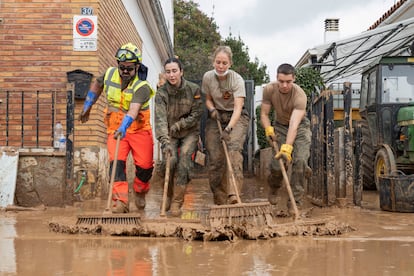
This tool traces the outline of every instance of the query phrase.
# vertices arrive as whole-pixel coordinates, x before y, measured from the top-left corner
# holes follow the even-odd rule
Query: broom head
[[[207,220],[211,226],[220,226],[218,225],[226,226],[230,226],[235,224],[240,225],[247,225],[249,224],[255,226],[269,226],[273,225],[273,220],[272,207],[269,202],[259,202],[257,203],[241,203],[229,205],[215,205],[210,208]]]

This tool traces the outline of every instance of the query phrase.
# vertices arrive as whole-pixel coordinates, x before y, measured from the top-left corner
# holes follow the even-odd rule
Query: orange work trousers
[[[152,173],[153,165],[153,138],[151,130],[141,130],[134,133],[126,133],[125,137],[120,140],[118,157],[115,157],[116,141],[113,134],[108,134],[107,144],[110,161],[118,160],[117,165],[113,188],[112,190],[113,194],[112,198],[114,201],[119,200],[123,201],[124,203],[128,203],[128,183],[126,177],[126,161],[129,154],[131,151],[136,170],[145,171],[150,174]],[[147,181],[142,180],[136,172],[135,175],[133,188],[136,193],[147,193],[150,187],[148,174],[145,178]]]

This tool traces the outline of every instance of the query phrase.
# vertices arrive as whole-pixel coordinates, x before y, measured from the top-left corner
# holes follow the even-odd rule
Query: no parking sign
[[[97,51],[97,16],[79,15],[75,15],[73,21],[73,47],[74,51]]]

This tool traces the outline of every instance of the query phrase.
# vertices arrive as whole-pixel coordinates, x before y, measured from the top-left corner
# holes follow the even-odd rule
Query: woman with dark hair
[[[171,155],[170,164],[170,180],[166,210],[170,209],[172,216],[180,216],[182,206],[184,201],[185,189],[190,180],[189,173],[193,165],[192,156],[197,146],[199,140],[200,126],[200,121],[203,109],[202,108],[201,92],[200,87],[196,84],[188,81],[183,78],[183,70],[181,62],[178,58],[169,58],[164,62],[164,67],[166,83],[159,87],[155,99],[155,130],[156,138],[161,144],[164,160],[167,154]]]

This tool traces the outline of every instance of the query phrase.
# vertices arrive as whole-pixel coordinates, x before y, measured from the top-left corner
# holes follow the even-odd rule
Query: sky
[[[275,80],[277,66],[283,63],[288,63],[295,65],[307,50],[316,46],[324,44],[325,18],[339,18],[339,40],[365,32],[373,24],[390,8],[395,4],[397,0],[353,0],[342,1],[322,0],[292,0],[288,1],[274,0],[193,0],[206,15],[214,18],[222,38],[226,38],[231,33],[236,39],[239,35],[241,39],[249,49],[249,56],[252,61],[257,57],[261,63],[266,65],[271,80]]]

